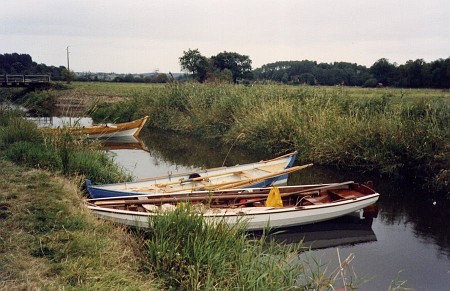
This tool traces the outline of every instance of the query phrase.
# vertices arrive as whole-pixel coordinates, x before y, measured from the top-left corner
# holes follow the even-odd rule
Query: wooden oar
[[[181,184],[186,183],[199,181],[211,178],[211,177],[215,177],[229,175],[233,175],[238,174],[243,172],[243,170],[239,170],[237,171],[229,172],[225,172],[211,175],[198,177],[193,178],[185,180],[181,180],[165,183],[157,184],[154,186],[159,187],[165,187],[171,185],[177,184]]]
[[[255,166],[257,165],[266,164],[270,162],[274,161],[297,154],[297,151],[290,153],[268,160],[263,160],[259,162],[254,162]],[[160,179],[167,178],[167,176],[157,176],[159,177],[142,178],[135,180],[138,181],[143,181],[156,180]],[[177,177],[185,175],[188,175],[194,173],[191,171],[187,171],[183,172],[177,173],[173,176]],[[210,168],[206,170],[208,171],[214,171],[216,170],[229,168],[230,167],[223,166],[222,167]],[[204,172],[205,170],[199,170],[199,172]],[[240,165],[235,165],[238,166]]]
[[[253,184],[263,180],[291,173],[298,170],[311,166],[311,164],[306,165],[293,167],[287,169],[262,176],[255,178],[250,178],[238,181],[233,181],[221,183],[220,184],[208,185],[207,186],[203,185],[191,187],[190,190],[200,189],[200,188],[212,190],[219,190],[235,188],[239,187]],[[165,193],[170,193],[179,192],[187,189],[175,189],[170,191],[165,191]]]
[[[254,202],[263,201],[266,199],[272,187],[269,187],[264,189],[266,191],[255,194],[251,192],[244,192],[236,194],[224,195],[225,194],[212,195],[206,194],[195,196],[191,196],[184,194],[178,195],[174,197],[161,196],[156,198],[136,199],[125,200],[125,199],[100,200],[92,202],[93,201],[87,201],[99,206],[108,205],[127,205],[134,204],[171,203],[183,202],[202,201],[222,200],[241,199],[262,198],[245,202],[233,204],[228,207],[231,207]],[[354,182],[342,183],[328,184],[324,186],[307,188],[307,189],[293,191],[281,194],[282,197],[294,195],[307,194],[311,192],[353,183]]]
[[[277,173],[273,173],[269,174],[259,177],[251,178],[240,181],[231,182],[230,184],[224,185],[220,185],[220,186],[215,188],[215,189],[220,190],[228,188],[236,188],[246,186],[246,185],[258,183],[270,178],[287,174],[306,168],[313,165],[314,164],[307,164],[305,165],[292,167]]]
[[[346,181],[348,182],[338,183],[329,184],[327,185],[318,187],[306,189],[297,191],[298,192],[286,193],[280,194],[281,198],[286,197],[293,195],[305,194],[309,194],[311,192],[315,192],[321,190],[325,190],[331,188],[333,188],[350,184],[354,183],[354,181]],[[230,207],[234,207],[247,204],[248,203],[261,202],[267,199],[257,199],[255,200],[254,200],[243,202],[236,203],[232,205],[228,206]]]

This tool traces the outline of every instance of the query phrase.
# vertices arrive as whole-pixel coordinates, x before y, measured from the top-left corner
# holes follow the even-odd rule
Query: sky
[[[450,57],[450,0],[442,0],[279,0],[97,0],[0,0],[0,54],[11,53],[23,53],[31,55],[35,62],[56,66],[67,66],[67,50],[70,69],[77,72],[113,72],[117,73],[180,72],[179,58],[190,49],[198,49],[203,56],[210,57],[224,51],[234,52],[250,57],[253,70],[265,64],[282,61],[307,60],[330,63],[339,61],[355,63],[369,67],[381,58],[386,58],[392,63],[403,64],[410,60],[423,59],[427,62]]]

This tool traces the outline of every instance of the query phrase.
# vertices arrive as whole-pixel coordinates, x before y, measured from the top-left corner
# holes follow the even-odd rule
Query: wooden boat
[[[72,127],[66,128],[71,132],[78,134],[84,134],[91,138],[106,138],[113,137],[138,136],[140,132],[144,126],[149,116],[145,116],[145,117],[129,122],[113,124],[111,123],[101,124],[90,126],[76,127]],[[55,132],[60,131],[65,129],[62,128],[54,128],[51,131]]]
[[[149,226],[149,217],[162,214],[166,211],[174,210],[181,205],[189,205],[193,211],[199,213],[210,223],[223,222],[232,226],[239,222],[244,223],[247,230],[259,230],[269,227],[275,228],[296,226],[334,219],[362,209],[375,203],[379,199],[379,194],[366,185],[351,182],[315,185],[284,186],[269,188],[252,188],[232,190],[204,191],[173,194],[158,194],[143,196],[142,195],[104,199],[87,199],[87,207],[98,217],[127,225],[145,228]],[[282,201],[282,205],[271,206],[270,201],[277,192],[278,199]]]
[[[173,175],[143,179],[133,182],[98,185],[92,185],[90,180],[86,180],[86,186],[91,198],[110,197],[124,196],[140,194],[163,193],[169,193],[182,192],[206,189],[207,190],[232,188],[259,187],[274,185],[286,184],[289,173],[296,171],[311,165],[298,166],[292,167],[296,158],[297,152],[293,152],[273,159],[252,163],[227,167],[222,167],[191,172],[179,173]]]

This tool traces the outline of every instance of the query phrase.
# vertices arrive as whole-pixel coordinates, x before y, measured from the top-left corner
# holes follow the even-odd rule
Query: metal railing
[[[50,75],[0,75],[0,82],[2,86],[25,86],[35,84],[50,83],[51,79]]]

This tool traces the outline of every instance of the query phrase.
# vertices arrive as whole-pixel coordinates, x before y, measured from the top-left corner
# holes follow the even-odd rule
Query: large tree
[[[210,71],[210,64],[208,58],[202,55],[201,54],[198,49],[193,50],[189,49],[188,51],[183,51],[183,56],[179,58],[180,65],[183,71],[191,72],[194,79],[198,80],[199,82],[203,82],[206,80],[208,72]]]
[[[228,52],[224,51],[215,56],[211,58],[213,66],[217,69],[221,71],[227,69],[232,72],[233,80],[234,84],[239,79],[250,79],[252,76],[252,69],[251,64],[252,62],[248,56],[239,54],[234,52]]]

